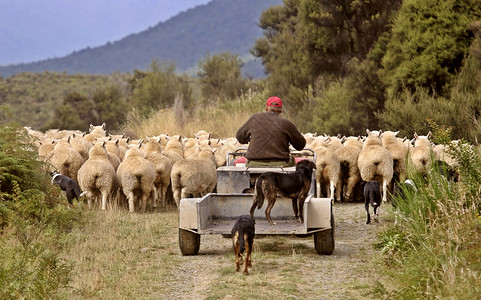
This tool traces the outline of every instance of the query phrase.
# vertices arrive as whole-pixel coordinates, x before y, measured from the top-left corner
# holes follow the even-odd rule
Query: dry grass
[[[246,93],[245,95],[234,100],[228,100],[215,106],[197,107],[191,112],[183,110],[165,109],[157,112],[148,119],[141,119],[135,116],[131,115],[124,130],[126,132],[132,132],[138,137],[155,136],[161,134],[175,135],[180,134],[187,137],[193,137],[195,133],[202,129],[213,133],[213,136],[219,138],[234,137],[238,129],[249,117],[252,113],[262,111],[265,104],[265,95],[256,93]]]
[[[176,267],[177,253],[177,208],[169,207],[158,213],[133,214],[124,209],[111,208],[106,212],[95,210],[86,213],[87,222],[84,227],[77,230],[70,235],[70,252],[65,254],[65,258],[74,262],[75,266],[71,288],[61,293],[69,299],[83,299],[87,298],[102,299],[136,299],[155,298],[159,299],[164,292],[161,282],[168,279],[172,269]]]

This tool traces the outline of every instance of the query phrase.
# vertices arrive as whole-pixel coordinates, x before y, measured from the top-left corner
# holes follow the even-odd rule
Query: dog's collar
[[[52,178],[51,183],[53,186],[54,182],[54,181],[56,177],[61,175],[62,174],[59,173],[55,174]]]

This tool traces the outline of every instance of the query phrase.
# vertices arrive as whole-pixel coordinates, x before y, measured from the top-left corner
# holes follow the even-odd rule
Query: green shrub
[[[63,260],[60,255],[62,247],[61,241],[79,218],[78,211],[61,204],[66,202],[63,194],[59,194],[59,190],[52,187],[42,162],[38,160],[35,149],[30,143],[26,131],[15,122],[3,123],[0,129],[0,278],[0,299],[45,299],[54,297],[59,288],[66,286],[72,266],[69,262]]]
[[[412,179],[417,187],[416,191],[407,191],[405,197],[397,196],[392,200],[396,203],[397,224],[378,236],[379,241],[375,246],[383,252],[385,263],[391,267],[385,269],[395,284],[395,290],[390,292],[390,299],[448,298],[453,299],[464,299],[476,297],[481,291],[481,262],[477,259],[472,259],[472,255],[479,254],[481,230],[480,208],[481,198],[479,188],[481,184],[481,165],[477,151],[467,143],[449,143],[449,153],[459,162],[460,182],[451,181],[442,176],[433,159],[430,175],[426,178],[416,173],[411,166],[408,166],[408,177]],[[442,128],[441,132],[435,132],[434,136],[441,140],[449,129]]]

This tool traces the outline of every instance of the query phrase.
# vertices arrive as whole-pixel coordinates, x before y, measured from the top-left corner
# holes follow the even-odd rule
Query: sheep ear
[[[370,135],[371,131],[368,129],[366,129],[367,136],[368,135]]]
[[[104,140],[102,143],[102,147],[105,148],[106,147],[106,143]]]
[[[127,137],[126,140],[127,144],[130,140],[130,137]]]
[[[419,137],[417,133],[415,131],[414,136],[414,138],[417,139]]]
[[[427,138],[430,139],[432,135],[432,133],[430,130],[427,135]]]
[[[379,130],[379,136],[381,136],[383,132],[382,130]]]
[[[179,139],[177,140],[182,141],[182,135],[179,135]]]
[[[119,139],[117,139],[115,143],[117,145],[119,145]]]
[[[393,133],[395,134],[393,135],[397,136],[398,133],[399,135],[399,131],[397,131]]]
[[[212,150],[212,153],[215,153],[217,150],[217,148],[212,148],[211,152]]]
[[[106,125],[105,121],[102,125],[102,129],[105,130],[106,126]]]

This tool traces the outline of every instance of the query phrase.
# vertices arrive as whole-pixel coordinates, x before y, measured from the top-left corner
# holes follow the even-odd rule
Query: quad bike
[[[201,235],[210,234],[220,234],[226,237],[230,237],[232,227],[239,216],[249,214],[253,201],[253,188],[256,180],[263,172],[282,172],[286,173],[295,171],[295,167],[284,168],[278,167],[247,167],[242,163],[235,163],[236,158],[244,156],[246,148],[239,148],[235,152],[227,154],[227,165],[217,168],[217,184],[215,193],[210,193],[200,198],[185,198],[180,200],[179,215],[179,245],[182,255],[195,255],[199,252]],[[254,217],[256,222],[255,235],[279,235],[304,236],[312,235],[314,239],[314,247],[318,254],[332,255],[335,247],[334,232],[335,225],[331,198],[314,198],[316,185],[315,174],[313,174],[310,191],[305,201],[303,210],[304,222],[300,223],[294,216],[292,209],[292,199],[278,196],[275,204],[271,212],[271,218],[277,224],[273,226],[268,224],[263,210],[255,210]],[[315,163],[315,152],[309,149],[304,149],[300,151],[294,151],[290,154],[297,159],[312,159]]]

